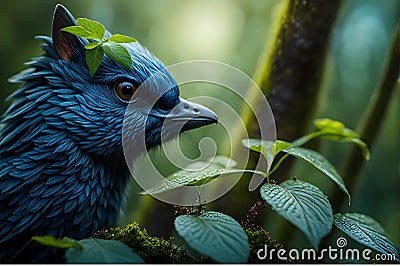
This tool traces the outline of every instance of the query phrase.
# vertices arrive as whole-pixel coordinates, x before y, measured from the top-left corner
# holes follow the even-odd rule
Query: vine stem
[[[387,65],[382,74],[382,78],[378,84],[368,106],[364,117],[361,121],[358,132],[361,139],[368,144],[371,150],[378,134],[386,113],[390,99],[398,84],[399,74],[400,47],[399,44],[399,22],[393,35],[390,51],[386,59]],[[359,175],[364,163],[361,151],[357,146],[353,146],[350,151],[348,156],[344,163],[342,174],[343,177],[349,190],[353,190],[359,180]],[[338,209],[343,205],[345,199],[341,193],[332,193],[331,204]]]

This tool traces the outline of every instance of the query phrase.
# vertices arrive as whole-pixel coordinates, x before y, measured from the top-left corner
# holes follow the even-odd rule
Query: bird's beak
[[[214,112],[207,108],[201,105],[185,100],[181,98],[181,102],[176,106],[175,106],[173,110],[173,114],[170,114],[169,117],[172,121],[184,123],[181,132],[197,128],[214,123],[218,123],[218,117]]]

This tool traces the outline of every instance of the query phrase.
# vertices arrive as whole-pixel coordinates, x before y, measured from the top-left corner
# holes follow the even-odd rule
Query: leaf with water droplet
[[[373,249],[379,252],[386,254],[394,254],[398,263],[400,260],[400,254],[399,250],[395,245],[388,237],[385,231],[381,225],[377,221],[370,217],[366,215],[357,213],[349,213],[341,214],[339,213],[334,215],[334,222],[335,226],[350,237],[356,241]]]
[[[303,231],[314,247],[317,248],[322,238],[331,231],[333,216],[331,206],[325,195],[314,185],[298,180],[288,180],[279,185],[271,184],[266,184],[262,186],[260,191],[262,198],[268,202],[276,212]]]
[[[327,176],[338,185],[341,190],[345,192],[348,197],[350,203],[350,195],[341,177],[334,166],[322,155],[316,151],[300,147],[293,146],[282,150],[284,152],[302,160],[308,163],[316,169],[322,173]]]
[[[216,261],[222,263],[243,263],[247,262],[250,252],[248,239],[246,234],[238,222],[231,217],[222,213],[211,211],[204,211],[200,216],[192,215],[184,215],[178,216],[175,220],[175,228],[180,236],[184,238],[188,245],[195,250],[202,254],[210,257]]]
[[[222,175],[236,174],[243,173],[253,173],[262,175],[266,174],[257,170],[237,169],[232,167],[236,165],[236,163],[233,159],[223,156],[216,156],[215,158],[211,159],[206,162],[200,161],[193,163],[185,167],[185,169],[180,170],[169,176],[162,182],[154,187],[149,189],[148,189],[140,194],[156,194],[168,191],[184,186],[200,186],[205,184]]]

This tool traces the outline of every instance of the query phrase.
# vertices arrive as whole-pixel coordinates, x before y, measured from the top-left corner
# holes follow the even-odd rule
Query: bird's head
[[[48,114],[48,123],[68,131],[80,148],[86,151],[100,156],[105,154],[109,157],[121,152],[122,132],[132,148],[140,146],[136,141],[143,135],[146,148],[150,148],[175,137],[181,132],[217,122],[217,116],[210,110],[203,106],[182,99],[179,94],[179,88],[175,80],[162,63],[138,42],[123,44],[130,54],[132,59],[132,69],[127,68],[104,56],[100,66],[92,77],[85,60],[85,46],[89,41],[61,30],[66,27],[76,25],[76,20],[63,6],[57,5],[54,15],[51,39],[41,38],[47,44],[42,47],[47,54],[32,63],[38,73],[42,71],[45,79],[52,87],[51,95],[47,101],[58,114]],[[110,37],[110,33],[106,30],[105,37]]]

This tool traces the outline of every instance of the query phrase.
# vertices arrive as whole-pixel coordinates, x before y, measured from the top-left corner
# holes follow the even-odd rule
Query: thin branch
[[[378,84],[367,108],[359,130],[358,130],[360,138],[368,144],[370,149],[372,148],[380,129],[386,113],[391,97],[397,86],[399,75],[400,46],[399,45],[399,33],[400,29],[398,24],[394,34],[391,47],[386,60],[387,64],[382,74],[382,78]],[[364,162],[361,151],[358,147],[354,146],[350,151],[343,168],[342,175],[346,183],[347,189],[353,190],[360,178],[359,177],[360,172],[363,168]],[[345,201],[345,197],[340,193],[332,193],[332,197],[331,202],[333,206],[339,208]]]

